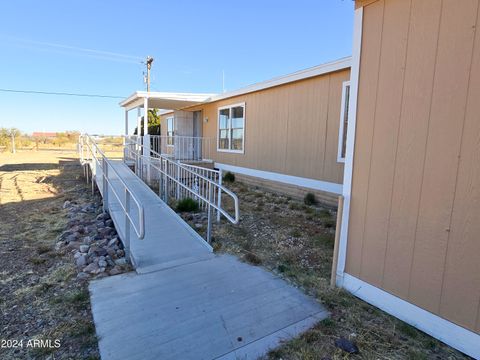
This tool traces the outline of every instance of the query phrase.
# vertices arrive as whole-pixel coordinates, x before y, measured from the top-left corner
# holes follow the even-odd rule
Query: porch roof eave
[[[213,96],[217,94],[193,93],[184,93],[162,92],[155,92],[137,91],[119,103],[119,105],[127,110],[127,111],[135,108],[144,107],[144,100],[148,98],[148,107],[151,108],[169,110],[176,110],[206,102]]]

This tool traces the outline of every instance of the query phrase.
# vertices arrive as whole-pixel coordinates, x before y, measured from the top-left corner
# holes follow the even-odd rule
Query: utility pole
[[[147,92],[150,92],[150,74],[151,66],[154,60],[153,57],[149,56],[147,56],[145,64],[147,65],[147,73],[146,80],[147,88]]]

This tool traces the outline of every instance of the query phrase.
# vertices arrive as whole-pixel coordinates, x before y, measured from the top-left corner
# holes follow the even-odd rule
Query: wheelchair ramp
[[[261,268],[242,263],[234,257],[226,255],[217,256],[212,253],[212,248],[172,210],[138,177],[121,161],[107,160],[104,154],[92,143],[88,150],[94,155],[89,165],[122,241],[130,240],[131,259],[137,271],[90,282],[91,305],[102,359],[140,359],[144,360],[171,359],[256,359],[279,345],[282,340],[291,339],[328,316],[327,312],[320,304],[280,278]],[[144,231],[137,231],[139,219],[143,219]],[[127,223],[136,229],[127,237]],[[130,198],[135,199],[136,206],[128,206]],[[143,210],[144,218],[139,212]]]
[[[139,239],[134,231],[130,231],[130,241],[131,257],[137,272],[142,273],[202,260],[210,258],[212,254],[212,247],[186,223],[166,204],[139,178],[132,172],[124,162],[111,160],[110,164],[115,171],[110,170],[108,176],[111,185],[108,189],[108,209],[123,242],[125,238],[125,215],[121,208],[116,196],[111,192],[116,191],[118,196],[122,196],[123,187],[120,182],[119,176],[127,184],[144,207],[145,221],[145,234],[144,239]],[[102,172],[98,167],[96,179],[98,187],[103,196]],[[138,210],[131,206],[132,218],[137,218]]]

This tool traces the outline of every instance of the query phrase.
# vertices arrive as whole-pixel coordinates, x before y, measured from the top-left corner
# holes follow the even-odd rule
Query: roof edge
[[[350,56],[326,63],[285,75],[277,77],[261,82],[250,85],[242,88],[210,97],[206,102],[212,102],[257,91],[258,91],[297,81],[330,73],[349,68],[351,67],[352,57]]]

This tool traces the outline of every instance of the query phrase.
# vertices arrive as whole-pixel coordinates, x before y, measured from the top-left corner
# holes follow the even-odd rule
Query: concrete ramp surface
[[[319,304],[283,280],[264,270],[241,262],[232,256],[222,255],[205,260],[145,274],[130,273],[94,281],[90,285],[92,307],[102,359],[255,359],[279,345],[282,340],[289,339],[308,329],[317,322],[326,318],[329,313]]]
[[[220,359],[255,359],[279,345],[282,340],[291,339],[328,316],[327,312],[320,304],[280,278],[261,268],[243,263],[233,256],[213,254],[210,246],[121,161],[110,161],[106,178],[109,186],[104,189],[102,168],[95,159],[94,168],[95,180],[121,238],[125,242],[128,227],[121,200],[127,183],[130,192],[144,209],[145,236],[140,240],[134,231],[130,231],[130,244],[131,256],[136,272],[109,277],[91,282],[90,287],[92,309],[102,360]],[[131,219],[139,219],[139,210],[133,206],[130,213]]]

